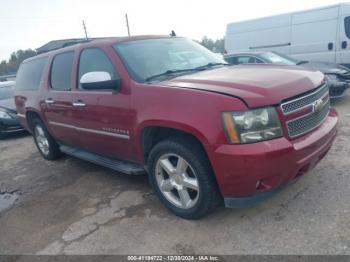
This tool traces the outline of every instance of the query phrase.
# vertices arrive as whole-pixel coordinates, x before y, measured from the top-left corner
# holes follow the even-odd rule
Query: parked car
[[[225,40],[225,48],[228,53],[232,53],[254,51],[274,51],[289,55],[299,60],[330,62],[350,66],[350,3],[343,3],[336,5],[328,6],[314,9],[261,18],[245,21],[231,23],[227,25]]]
[[[161,202],[170,210],[180,217],[191,219],[202,217],[224,201],[226,207],[240,207],[253,204],[276,192],[314,167],[327,154],[337,133],[337,113],[329,104],[328,87],[325,83],[324,75],[318,71],[269,65],[263,67],[254,65],[232,67],[199,44],[182,37],[156,36],[135,36],[92,41],[41,54],[24,61],[18,70],[15,100],[21,123],[32,133],[38,150],[45,159],[54,160],[61,156],[62,152],[122,172],[135,175],[147,172],[151,183]],[[183,56],[184,52],[197,55]]]
[[[297,65],[312,69],[318,70],[325,74],[327,78],[329,86],[330,98],[337,98],[342,96],[346,93],[346,89],[349,87],[350,79],[350,70],[343,66],[334,63],[320,62],[300,61],[286,55],[283,55],[276,52],[268,52],[260,51],[262,52],[255,51],[257,52],[247,52],[228,54],[224,56],[224,59],[230,64],[234,65],[251,63],[266,64],[293,65]]]
[[[20,132],[24,130],[24,129],[20,124],[17,118],[17,114],[15,109],[14,96],[14,89],[15,81],[7,81],[5,82],[0,82],[0,138],[2,138],[6,135],[11,133]]]

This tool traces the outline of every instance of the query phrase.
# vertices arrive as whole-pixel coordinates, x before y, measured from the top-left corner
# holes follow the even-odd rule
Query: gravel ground
[[[255,207],[237,210],[221,208],[214,213],[198,221],[187,221],[176,217],[168,212],[160,203],[150,188],[145,176],[134,177],[125,175],[70,157],[65,157],[55,162],[47,162],[39,155],[30,136],[12,136],[0,142],[0,254],[199,254],[203,253],[220,254],[350,254],[350,136],[350,91],[348,96],[333,103],[340,115],[339,134],[330,152],[318,166],[302,179],[271,199]]]

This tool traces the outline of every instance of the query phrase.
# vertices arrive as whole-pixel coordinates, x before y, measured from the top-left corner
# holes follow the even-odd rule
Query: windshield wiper
[[[196,68],[193,68],[189,69],[182,69],[172,70],[168,70],[164,72],[159,74],[153,75],[145,79],[146,82],[148,82],[154,79],[159,77],[171,75],[175,74],[179,74],[187,72],[198,71],[202,70],[204,69]]]
[[[296,65],[300,65],[305,64],[310,62],[307,61],[300,61],[296,63]]]
[[[207,64],[202,66],[197,67],[194,69],[202,70],[216,66],[223,65],[230,65],[227,63],[213,63],[211,62]]]
[[[230,65],[226,63],[213,63],[211,62],[205,65],[193,68],[184,69],[168,70],[164,72],[159,74],[153,75],[145,79],[146,82],[148,82],[154,79],[159,77],[171,75],[175,74],[179,74],[188,72],[192,72],[201,71],[215,66],[222,65]]]

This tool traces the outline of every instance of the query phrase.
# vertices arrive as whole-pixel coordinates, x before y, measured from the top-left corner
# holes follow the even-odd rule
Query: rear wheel
[[[158,196],[163,204],[174,213],[179,216],[188,219],[197,219],[202,217],[211,211],[220,203],[221,197],[218,190],[217,184],[208,160],[205,154],[198,144],[191,139],[174,138],[158,143],[152,150],[149,158],[150,176],[150,180]]]
[[[37,118],[33,120],[32,127],[33,137],[36,145],[40,153],[45,159],[50,160],[54,160],[62,156],[62,152],[59,150],[59,146],[58,145],[54,139],[48,132],[42,121]]]

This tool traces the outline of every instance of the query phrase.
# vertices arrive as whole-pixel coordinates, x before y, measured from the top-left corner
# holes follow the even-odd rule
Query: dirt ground
[[[350,254],[350,91],[347,96],[333,103],[340,115],[339,134],[333,147],[321,163],[306,176],[269,200],[255,207],[237,210],[221,208],[207,217],[198,221],[186,221],[171,214],[162,206],[152,191],[145,176],[128,176],[67,156],[55,162],[47,162],[39,155],[30,136],[13,136],[0,141],[0,254],[204,254]]]

